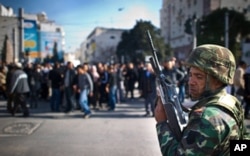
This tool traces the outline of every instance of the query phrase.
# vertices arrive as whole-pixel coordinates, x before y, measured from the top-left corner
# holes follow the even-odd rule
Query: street
[[[143,103],[143,99],[135,99],[134,101],[130,101],[121,104],[117,104],[117,109],[114,111],[101,110],[97,111],[93,111],[93,115],[88,119],[84,119],[81,111],[77,110],[68,114],[60,113],[51,113],[49,107],[49,102],[40,101],[37,109],[31,109],[31,117],[27,118],[23,118],[21,112],[15,117],[11,117],[6,111],[6,101],[0,101],[0,146],[1,156],[28,156],[67,156],[71,155],[78,156],[125,156],[129,155],[134,156],[159,156],[161,155],[155,128],[155,121],[153,117],[142,117],[145,113]],[[248,129],[250,129],[250,120],[245,120],[247,124]],[[190,106],[191,102],[187,100],[185,104]]]
[[[31,117],[27,118],[21,117],[21,113],[17,114],[17,117],[12,117],[4,110],[6,101],[1,101],[0,128],[0,150],[2,156],[16,155],[21,156],[67,156],[71,155],[78,156],[124,156],[128,155],[139,156],[157,156],[161,155],[155,128],[155,121],[153,117],[142,117],[145,113],[142,99],[136,99],[135,101],[121,104],[117,104],[117,109],[113,112],[102,110],[93,112],[93,115],[88,119],[84,119],[80,109],[68,114],[60,113],[51,113],[49,107],[49,102],[40,102],[38,109],[31,109]]]

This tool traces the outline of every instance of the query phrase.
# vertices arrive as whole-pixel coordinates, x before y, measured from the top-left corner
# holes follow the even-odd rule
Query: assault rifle
[[[160,97],[164,107],[165,112],[167,117],[167,121],[170,128],[177,138],[179,141],[181,138],[181,132],[183,127],[187,124],[185,112],[183,110],[178,98],[178,95],[176,91],[176,87],[175,84],[171,84],[171,83],[162,72],[161,67],[160,67],[156,52],[157,52],[155,48],[154,47],[152,39],[149,30],[147,30],[147,35],[149,40],[153,55],[154,56],[150,58],[150,63],[151,63],[156,75],[157,79],[157,84],[159,91]]]

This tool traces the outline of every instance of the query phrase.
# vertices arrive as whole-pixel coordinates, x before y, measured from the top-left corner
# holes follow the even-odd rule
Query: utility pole
[[[193,49],[197,47],[197,37],[196,34],[197,36],[197,32],[196,28],[197,30],[196,26],[197,20],[195,17],[193,20]]]
[[[18,16],[19,24],[19,52],[18,56],[19,54],[18,58],[20,58],[17,60],[22,61],[19,59],[24,59],[20,57],[24,54],[22,54],[24,51],[23,38],[24,34],[23,29],[23,16],[24,12],[23,8],[19,8],[19,18]]]
[[[12,30],[12,35],[13,39],[12,37],[13,41],[13,63],[15,63],[16,55],[16,47],[15,49],[16,45],[16,36],[15,38],[16,35],[15,30],[15,26]]]
[[[227,11],[225,14],[225,47],[228,48],[229,48],[229,25],[228,27],[229,23],[229,14]]]

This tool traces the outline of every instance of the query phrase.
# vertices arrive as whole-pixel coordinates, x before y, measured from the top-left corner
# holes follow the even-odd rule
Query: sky
[[[80,47],[80,43],[82,43],[93,30],[97,27],[113,28],[124,29],[132,29],[135,25],[137,20],[141,20],[150,21],[154,26],[159,27],[160,25],[160,10],[162,6],[162,0],[0,0],[0,4],[10,7],[14,9],[15,14],[18,14],[18,9],[23,7],[25,13],[35,14],[45,12],[49,20],[53,20],[58,25],[62,26],[65,32],[65,48],[66,52],[70,51],[74,51],[75,49]]]

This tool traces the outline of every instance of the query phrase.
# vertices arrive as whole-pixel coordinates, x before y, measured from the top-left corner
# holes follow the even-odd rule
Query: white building
[[[238,1],[232,0],[163,0],[162,8],[160,11],[160,24],[162,36],[164,37],[165,43],[168,43],[174,49],[175,55],[178,59],[182,59],[186,58],[189,54],[193,47],[193,36],[189,35],[184,32],[184,26],[185,22],[188,18],[192,18],[194,15],[198,18],[208,14],[212,11],[217,9],[226,7],[230,9],[234,9],[238,11],[242,12],[246,9],[249,9],[250,1],[246,0],[236,0]]]
[[[14,14],[14,12],[12,8],[3,6],[3,4],[2,6],[0,2],[0,16],[13,16]]]
[[[82,55],[81,60],[83,62],[88,62],[92,63],[97,62],[102,62],[104,63],[117,60],[116,59],[116,50],[117,46],[121,39],[122,32],[126,31],[122,29],[118,29],[97,27],[91,32],[86,41],[82,43],[80,48],[81,50]]]

